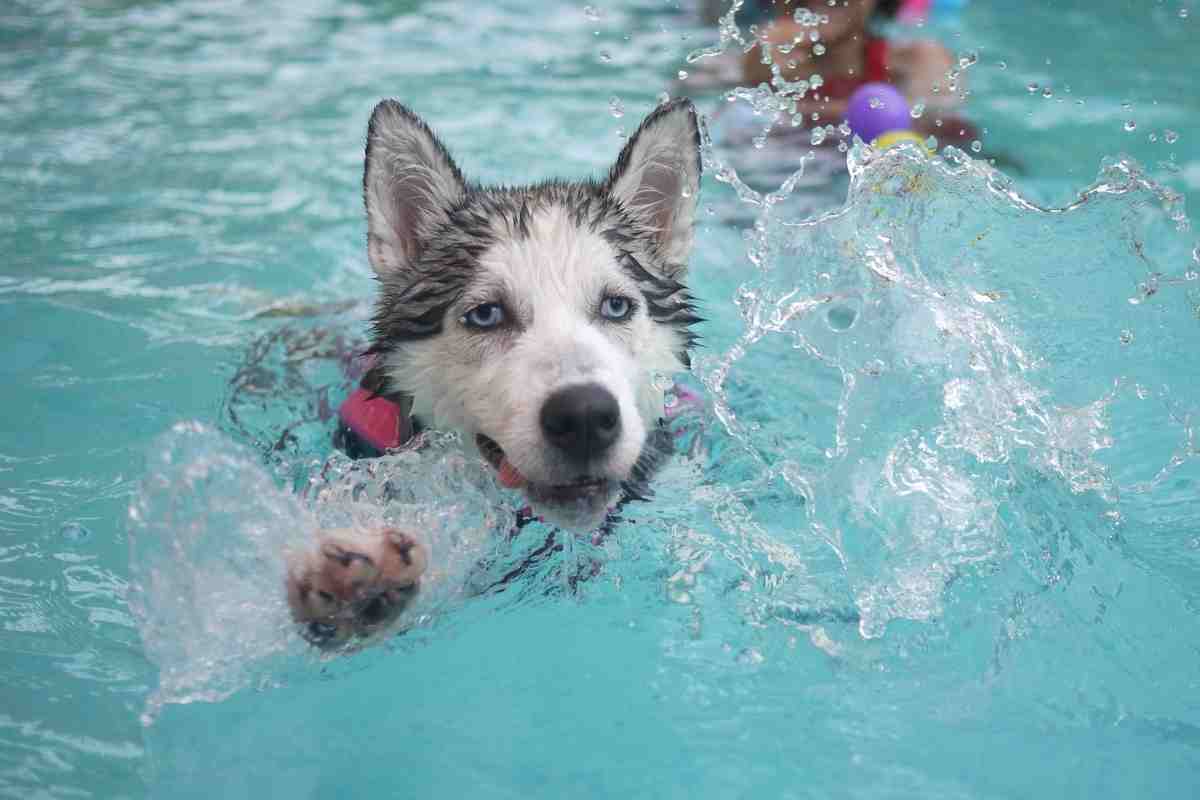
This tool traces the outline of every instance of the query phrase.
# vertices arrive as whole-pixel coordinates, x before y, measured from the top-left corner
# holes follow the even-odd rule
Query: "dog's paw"
[[[428,560],[426,548],[408,534],[393,528],[367,533],[336,531],[323,534],[317,549],[293,560],[288,571],[287,596],[293,618],[301,627],[301,632],[308,641],[322,648],[338,648],[357,638],[367,636],[385,628],[396,619],[417,593]]]

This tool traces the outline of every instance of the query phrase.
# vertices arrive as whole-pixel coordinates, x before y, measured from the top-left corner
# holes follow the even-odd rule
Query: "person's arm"
[[[945,111],[953,109],[960,105],[960,93],[963,88],[964,76],[960,73],[955,80],[958,85],[954,92],[949,91],[947,76],[954,63],[952,55],[938,43],[926,39],[889,45],[888,56],[888,68],[891,81],[912,101],[921,100],[930,111]]]
[[[961,115],[961,110],[965,76],[960,72],[955,78],[955,90],[950,91],[948,74],[955,64],[952,55],[938,43],[926,39],[895,45],[889,51],[889,70],[895,82],[912,102],[924,102],[926,110],[913,124],[913,130],[922,135],[934,135],[941,144],[964,146],[979,137],[979,132],[971,122]]]

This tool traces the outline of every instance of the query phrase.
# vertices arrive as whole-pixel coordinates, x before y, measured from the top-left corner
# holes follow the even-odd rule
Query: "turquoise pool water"
[[[373,290],[364,254],[360,186],[364,121],[378,97],[400,96],[433,122],[470,175],[508,182],[600,170],[709,32],[676,3],[496,4],[396,3],[10,3],[0,10],[0,243],[0,371],[6,377],[0,455],[0,794],[27,797],[459,796],[842,797],[1191,796],[1200,782],[1200,683],[1196,668],[1200,595],[1200,250],[1185,210],[1200,200],[1198,7],[1186,1],[976,4],[929,30],[977,62],[966,71],[986,148],[1013,157],[1012,183],[977,162],[852,153],[853,183],[805,188],[764,215],[709,172],[692,272],[709,321],[694,378],[712,398],[701,458],[677,462],[598,554],[582,542],[508,592],[467,603],[434,596],[427,624],[385,647],[328,663],[314,660],[277,624],[270,544],[303,534],[304,523],[369,513],[350,498],[381,480],[343,465],[320,496],[285,493],[327,455],[318,386],[335,402],[341,379],[330,360],[288,360],[361,331],[360,301]],[[472,466],[436,448],[420,461],[387,464],[416,493],[408,512],[437,536],[504,525],[498,497],[474,486]],[[606,560],[600,578],[567,592],[554,568],[592,556]],[[281,390],[247,398],[236,382],[257,352]],[[289,447],[269,453],[263,442],[308,415]],[[470,541],[451,553],[450,573],[477,553]]]

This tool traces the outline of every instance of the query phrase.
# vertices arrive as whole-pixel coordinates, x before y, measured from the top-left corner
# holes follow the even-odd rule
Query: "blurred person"
[[[743,85],[773,84],[773,63],[784,81],[795,82],[821,75],[821,85],[797,98],[797,111],[816,124],[838,124],[846,118],[846,101],[855,90],[866,83],[887,82],[898,88],[911,104],[922,102],[927,110],[912,125],[920,133],[935,133],[941,141],[955,143],[977,137],[974,127],[954,114],[961,103],[962,75],[955,77],[957,85],[953,91],[948,87],[948,74],[954,65],[953,55],[938,43],[927,39],[896,43],[875,33],[879,26],[895,18],[905,4],[899,0],[837,0],[833,6],[828,0],[758,0],[759,24],[753,28],[757,42],[741,59]],[[819,35],[816,41],[811,40],[814,30]],[[813,14],[820,21],[813,25]]]

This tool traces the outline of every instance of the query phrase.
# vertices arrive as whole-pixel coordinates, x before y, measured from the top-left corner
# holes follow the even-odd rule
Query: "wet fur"
[[[607,498],[586,508],[538,508],[555,521],[575,528],[597,524],[621,487],[646,469],[645,451],[662,410],[663,391],[653,378],[686,369],[696,312],[685,281],[700,176],[699,137],[694,111],[689,101],[680,100],[661,106],[643,122],[603,181],[552,181],[526,187],[483,187],[467,182],[440,141],[415,114],[394,101],[383,101],[371,116],[365,159],[364,193],[368,217],[368,254],[380,282],[371,349],[383,358],[386,390],[411,398],[413,413],[435,427],[462,431],[468,441],[481,433],[496,441],[530,482],[529,499],[540,506],[539,487],[571,469],[543,440],[537,414],[551,392],[576,383],[599,382],[618,399],[623,425],[621,440],[596,471],[615,487]],[[471,308],[485,302],[501,302],[511,317],[506,330],[484,333],[469,330],[458,321]],[[597,314],[605,292],[631,296],[639,307],[628,324],[605,323]]]
[[[659,424],[664,398],[658,379],[686,368],[697,315],[685,283],[701,171],[697,120],[689,100],[664,103],[644,120],[603,181],[552,181],[526,187],[484,187],[467,182],[440,141],[417,115],[390,99],[376,106],[369,125],[364,168],[364,195],[368,221],[368,257],[380,283],[370,347],[383,364],[374,376],[378,393],[402,397],[427,425],[461,431],[468,446],[479,433],[495,441],[528,482],[526,492],[535,512],[552,522],[581,530],[597,526],[619,498],[644,495],[649,477],[670,450],[670,437]],[[338,647],[387,629],[415,592],[426,563],[425,551],[413,537],[394,531],[328,534],[318,549],[292,561],[287,586],[290,608],[310,640],[322,647]],[[587,466],[587,477],[600,480],[604,493],[564,504],[552,489],[579,469],[545,442],[538,415],[550,394],[579,383],[600,384],[618,400],[621,424],[619,440]],[[463,314],[482,303],[501,303],[509,316],[504,328],[482,332],[463,325]],[[617,322],[601,317],[599,307],[606,294],[632,298],[635,310],[628,320]]]

